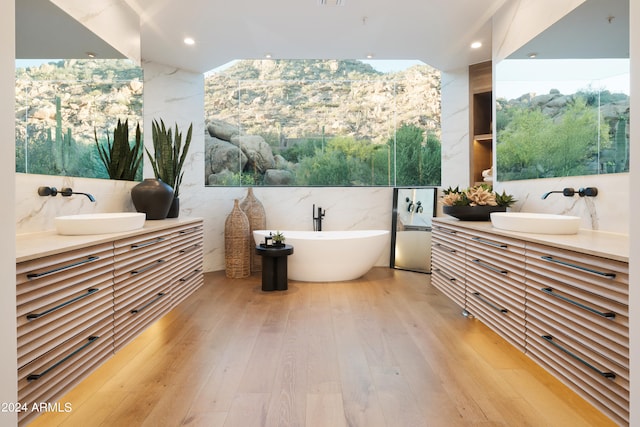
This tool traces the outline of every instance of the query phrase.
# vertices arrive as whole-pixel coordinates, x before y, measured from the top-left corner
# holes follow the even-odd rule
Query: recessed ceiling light
[[[531,53],[530,54],[529,52],[528,57],[532,59],[537,57],[537,53],[533,52]]]
[[[195,44],[195,40],[194,39],[190,37],[186,37],[185,39],[184,37],[184,43],[187,45],[193,45]]]
[[[481,47],[482,47],[482,43],[478,41],[476,41],[472,43],[471,46],[472,49],[477,49]]]
[[[96,56],[97,55],[93,52],[86,52],[86,55],[90,58],[95,58]]]
[[[375,56],[371,53],[370,53],[366,55],[367,60],[368,59],[371,59]]]
[[[266,53],[265,56],[266,59],[271,59],[272,57],[273,56],[269,53]]]

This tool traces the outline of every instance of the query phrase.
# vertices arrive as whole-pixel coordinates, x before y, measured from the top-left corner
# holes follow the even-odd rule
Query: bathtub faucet
[[[325,211],[320,207],[317,208],[317,212],[316,209],[315,204],[313,204],[312,212],[313,224],[314,231],[322,231],[322,219],[323,219],[325,215]]]

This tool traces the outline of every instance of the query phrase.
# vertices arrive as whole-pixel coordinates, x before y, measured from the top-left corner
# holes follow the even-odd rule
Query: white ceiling
[[[267,1],[245,0],[123,0],[140,16],[142,60],[152,61],[198,72],[205,72],[234,59],[258,59],[269,53],[276,59],[365,59],[369,53],[376,59],[418,59],[444,71],[491,59],[491,17],[506,0],[343,0],[344,6],[321,6],[318,0],[273,0]],[[17,58],[84,58],[89,50],[103,57],[119,57],[118,53],[104,46],[92,35],[47,0],[16,0]],[[477,40],[484,44],[479,50],[470,50],[470,43]],[[183,39],[188,36],[196,40],[196,45],[184,46]]]

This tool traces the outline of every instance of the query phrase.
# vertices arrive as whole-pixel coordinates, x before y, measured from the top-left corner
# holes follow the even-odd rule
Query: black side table
[[[262,256],[262,291],[288,290],[287,269],[287,256],[293,254],[293,246],[285,244],[283,247],[269,247],[258,245],[256,247],[256,254]]]

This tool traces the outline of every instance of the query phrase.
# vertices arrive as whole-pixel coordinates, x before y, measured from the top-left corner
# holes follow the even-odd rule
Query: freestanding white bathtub
[[[312,282],[324,282],[353,280],[362,276],[373,267],[385,248],[389,237],[389,231],[383,230],[318,231],[286,231],[280,230],[285,236],[285,243],[293,246],[294,250],[293,254],[288,257],[288,278],[292,280]],[[275,230],[254,230],[253,234],[256,244],[263,243],[270,232],[275,234]]]

